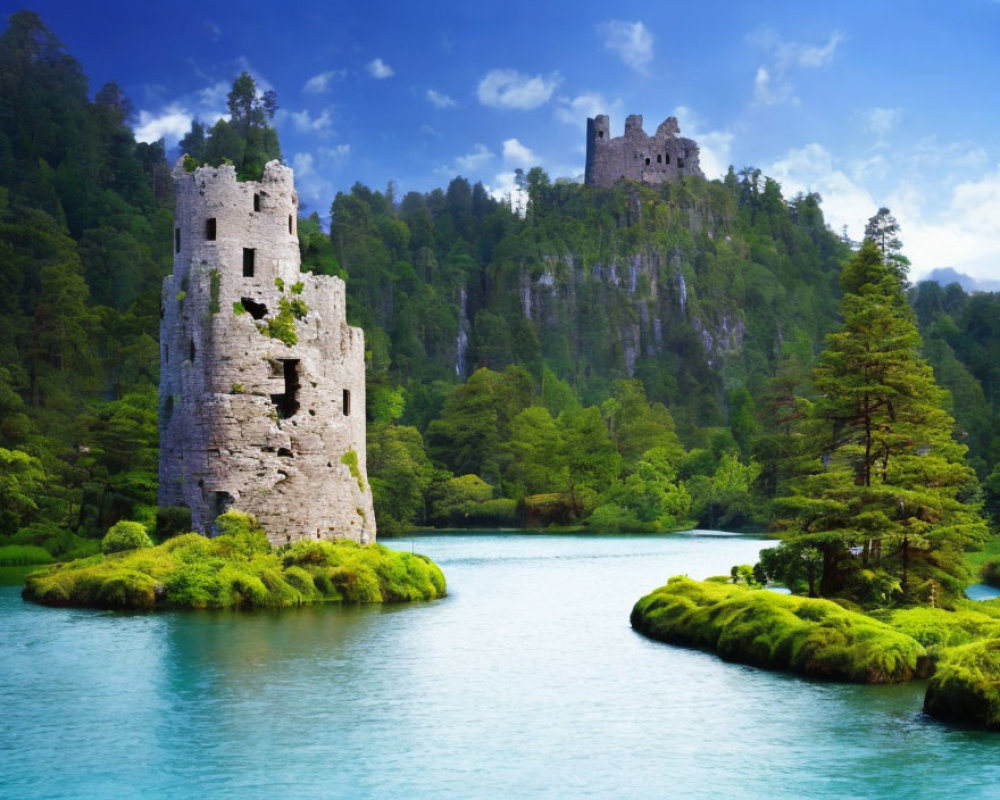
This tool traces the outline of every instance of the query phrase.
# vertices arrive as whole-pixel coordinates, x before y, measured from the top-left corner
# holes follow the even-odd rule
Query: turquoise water
[[[391,542],[390,546],[427,553],[444,568],[451,596],[435,603],[387,608],[312,608],[273,613],[180,613],[137,615],[41,608],[22,603],[16,587],[0,587],[0,797],[358,797],[362,798],[587,797],[790,797],[998,797],[1000,737],[937,724],[921,714],[923,686],[869,687],[818,683],[725,663],[710,655],[651,642],[631,632],[627,619],[634,600],[678,572],[704,577],[753,560],[763,543],[752,538],[708,534],[653,537],[556,537],[533,535],[443,535]]]

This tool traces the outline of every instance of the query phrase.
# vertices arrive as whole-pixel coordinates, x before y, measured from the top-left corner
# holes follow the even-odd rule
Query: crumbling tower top
[[[647,135],[643,129],[642,115],[629,115],[626,119],[624,136],[611,138],[609,116],[599,115],[587,121],[585,185],[609,187],[621,179],[634,180],[653,185],[678,180],[687,175],[703,176],[700,166],[698,145],[693,140],[679,136],[679,126],[676,117],[669,117],[660,124],[654,136]]]

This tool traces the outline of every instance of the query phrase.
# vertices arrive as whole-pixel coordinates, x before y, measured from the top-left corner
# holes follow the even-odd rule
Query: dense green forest
[[[796,518],[784,500],[801,491],[801,426],[816,423],[804,409],[822,393],[814,374],[828,339],[845,321],[843,267],[857,257],[857,246],[828,230],[817,194],[784,198],[779,184],[751,168],[730,171],[722,182],[693,179],[656,188],[626,182],[605,190],[551,179],[538,168],[519,176],[530,200],[523,216],[462,177],[430,193],[378,191],[359,184],[333,198],[328,233],[317,214],[299,221],[303,268],[346,278],[351,322],[365,328],[368,352],[369,471],[381,534],[399,533],[415,525],[532,525],[604,531],[663,531],[698,525],[734,529],[784,528]],[[131,518],[165,534],[181,523],[156,507],[159,281],[171,271],[172,187],[164,142],[148,145],[134,140],[128,98],[112,83],[91,94],[81,67],[33,13],[13,14],[0,43],[0,543],[43,546],[56,557],[92,550],[112,523]],[[895,289],[923,338],[914,339],[946,392],[936,397],[958,424],[942,435],[967,450],[982,487],[968,474],[960,500],[982,499],[995,522],[1000,508],[1000,296],[928,284],[906,287],[904,264]],[[231,161],[246,178],[281,151],[270,121],[278,98],[261,94],[244,73],[230,93],[231,119],[208,128],[196,122],[181,144],[191,163]]]

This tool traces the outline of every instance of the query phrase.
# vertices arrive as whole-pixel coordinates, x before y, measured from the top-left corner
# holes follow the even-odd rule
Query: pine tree
[[[966,447],[953,440],[954,421],[944,409],[945,392],[936,385],[930,365],[920,357],[921,339],[903,293],[904,277],[885,261],[875,242],[869,238],[842,271],[844,326],[829,336],[813,378],[818,397],[811,407],[807,423],[812,448],[811,471],[788,482],[793,494],[778,501],[794,513],[799,532],[763,561],[770,572],[791,574],[795,558],[808,561],[815,550],[823,557],[818,590],[822,595],[845,595],[867,604],[882,604],[895,598],[911,603],[941,602],[962,594],[966,579],[962,550],[981,541],[986,529],[977,511],[966,502],[976,488],[975,472],[964,462]]]

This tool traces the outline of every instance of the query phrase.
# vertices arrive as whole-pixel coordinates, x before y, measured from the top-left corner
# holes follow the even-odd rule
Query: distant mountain
[[[943,287],[956,282],[967,292],[983,291],[988,292],[995,292],[1000,291],[1000,281],[976,279],[950,267],[934,269],[924,277],[922,281],[934,281]]]

